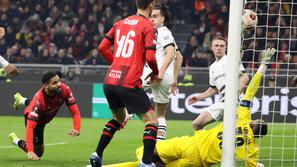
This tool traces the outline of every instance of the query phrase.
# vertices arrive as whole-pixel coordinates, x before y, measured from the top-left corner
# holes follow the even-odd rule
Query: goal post
[[[230,3],[229,17],[228,42],[227,54],[228,54],[227,58],[228,65],[226,65],[226,71],[227,69],[226,76],[227,79],[226,84],[225,98],[224,109],[224,122],[223,120],[224,128],[223,132],[222,163],[222,167],[235,167],[235,140],[236,118],[236,111],[238,98],[239,82],[239,69],[241,41],[241,29],[243,0],[231,0]]]

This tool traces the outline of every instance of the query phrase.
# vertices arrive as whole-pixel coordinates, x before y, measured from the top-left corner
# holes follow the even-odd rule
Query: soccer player
[[[152,22],[157,30],[156,53],[156,57],[158,65],[159,71],[158,78],[162,79],[160,83],[153,86],[144,79],[150,74],[152,70],[147,66],[145,66],[142,77],[143,83],[143,88],[146,90],[151,88],[153,96],[153,100],[155,103],[155,109],[159,123],[157,135],[157,140],[164,140],[166,136],[166,132],[167,128],[165,116],[170,98],[170,93],[175,94],[177,90],[177,83],[178,75],[181,69],[182,61],[183,58],[179,51],[171,32],[165,25],[165,21],[168,21],[169,14],[168,9],[165,5],[161,3],[157,3],[151,15]]]
[[[222,151],[222,143],[223,125],[222,123],[209,130],[196,130],[194,136],[183,136],[157,142],[153,158],[155,163],[161,166],[172,167],[204,167],[219,163],[221,161]],[[263,52],[263,59],[259,68],[249,84],[245,94],[237,108],[236,138],[236,158],[240,160],[244,160],[247,167],[264,167],[264,165],[258,162],[259,151],[255,139],[266,135],[268,131],[267,125],[262,119],[251,120],[251,113],[250,109],[252,101],[260,85],[262,78],[265,73],[267,66],[270,62],[271,58],[275,52],[275,48],[271,49],[269,48]],[[108,167],[136,167],[139,162],[128,162],[120,164],[110,165]],[[136,150],[137,159],[142,156],[142,146]]]
[[[8,75],[8,76],[12,77],[18,74],[19,72],[15,65],[11,64],[0,55],[0,67],[4,68],[4,69]],[[0,27],[0,39],[2,39],[5,35],[5,29],[2,27]]]
[[[203,111],[192,123],[195,130],[201,129],[209,123],[220,120],[223,115],[224,101],[225,90],[226,78],[226,69],[225,71],[227,65],[225,51],[226,53],[226,42],[223,37],[217,36],[212,41],[212,50],[216,59],[214,63],[210,66],[209,71],[209,79],[210,87],[204,92],[197,96],[193,96],[189,97],[188,104],[190,105],[214,95],[218,92],[220,96],[218,102],[215,103],[203,109]],[[240,79],[239,92],[242,92],[242,90],[246,85],[249,79],[242,64],[240,66]]]
[[[76,103],[75,97],[73,95],[71,88],[64,83],[61,83],[57,74],[53,72],[46,72],[42,77],[42,82],[43,86],[37,92],[34,96],[30,103],[26,108],[24,112],[24,115],[26,127],[26,141],[22,140],[17,137],[15,133],[11,133],[9,136],[13,144],[19,147],[26,152],[29,159],[35,160],[39,160],[43,154],[44,148],[44,141],[43,143],[44,135],[44,129],[47,123],[49,123],[55,116],[64,102],[65,102],[68,107],[68,109],[71,113],[73,118],[73,129],[69,130],[69,135],[73,137],[79,135],[80,131],[81,121],[81,117],[80,112]]]
[[[142,158],[142,162],[140,166],[155,166],[152,162],[152,155],[155,147],[158,122],[155,114],[152,108],[148,97],[142,87],[142,82],[140,78],[143,72],[145,61],[152,70],[150,77],[152,77],[152,84],[155,84],[161,80],[158,76],[158,68],[155,56],[156,45],[154,43],[155,30],[151,21],[149,18],[154,6],[154,0],[136,0],[137,13],[115,23],[100,44],[98,48],[102,55],[108,60],[111,65],[106,75],[103,88],[112,113],[113,117],[105,126],[102,133],[95,152],[90,156],[90,162],[93,167],[101,167],[103,152],[111,140],[116,131],[120,129],[124,122],[126,115],[126,108],[129,114],[135,113],[142,119],[145,124],[145,129],[143,135],[144,153]],[[114,46],[114,52],[112,53],[110,49],[113,44]]]

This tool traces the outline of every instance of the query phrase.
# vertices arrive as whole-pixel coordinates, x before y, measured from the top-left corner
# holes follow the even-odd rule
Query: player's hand
[[[162,79],[163,78],[160,78],[152,72],[145,78],[145,81],[149,82],[147,83],[153,86],[157,85]]]
[[[188,103],[190,105],[191,105],[199,101],[199,99],[200,101],[199,96],[191,96],[190,98],[189,96]]]
[[[8,64],[4,69],[7,73],[9,77],[12,77],[18,74],[19,74],[19,70],[17,69],[15,65],[12,64]]]
[[[297,76],[295,76],[292,80],[292,85],[293,87],[297,87]]]
[[[264,164],[258,162],[257,165],[257,167],[265,167]]]
[[[263,51],[262,55],[262,59],[261,63],[263,64],[267,64],[266,65],[270,63],[272,57],[275,53],[277,51],[273,48],[269,48],[267,49],[264,51]]]
[[[2,27],[0,27],[0,39],[2,39],[5,35],[5,29]]]
[[[28,159],[35,160],[40,160],[40,159],[35,153],[31,151],[32,152],[27,152],[27,155]]]
[[[176,81],[173,81],[169,84],[170,88],[170,93],[174,95],[175,96],[176,95],[178,91],[177,86],[177,82]]]
[[[80,132],[79,131],[75,129],[71,129],[68,134],[68,135],[73,137],[78,136],[79,136]]]

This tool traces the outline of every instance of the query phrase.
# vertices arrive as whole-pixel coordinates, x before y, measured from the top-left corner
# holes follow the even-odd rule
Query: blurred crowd
[[[243,39],[243,44],[242,48],[243,52],[242,58],[244,66],[247,68],[253,68],[258,65],[261,58],[261,51],[269,47],[275,47],[278,51],[275,57],[275,61],[271,66],[271,68],[297,68],[297,4],[290,0],[277,0],[272,3],[267,4],[267,0],[253,1],[247,0],[246,9],[250,9],[257,12],[258,20],[258,24],[256,28],[245,31]],[[221,35],[228,39],[229,1],[223,0],[215,0],[215,3],[211,3],[206,0],[196,0],[193,5],[195,9],[192,16],[196,25],[189,38],[186,46],[183,52],[185,59],[185,64],[189,66],[207,67],[212,63],[213,57],[210,48],[211,41],[214,36]]]
[[[11,1],[7,0],[0,0],[0,25],[6,28],[6,37],[0,40],[0,54],[12,63],[35,63],[58,64],[84,64],[89,65],[100,64],[104,65],[108,63],[102,58],[98,52],[97,47],[107,31],[111,28],[114,22],[135,12],[136,9],[134,0],[30,0],[30,3],[26,0]],[[276,0],[275,3],[260,3],[266,1],[262,0],[257,4],[248,1],[246,8],[252,9],[258,13],[258,27],[254,30],[250,30],[245,33],[243,45],[243,61],[249,61],[243,64],[247,67],[254,67],[256,63],[251,63],[251,61],[257,62],[260,57],[260,51],[267,47],[275,47],[278,51],[276,58],[276,63],[272,66],[283,68],[296,68],[297,60],[297,4],[292,5],[285,2],[292,2],[292,0],[282,0],[281,4]],[[229,14],[229,0],[164,0],[169,7],[171,15],[171,25],[178,24],[191,24],[196,25],[188,39],[187,44],[181,48],[184,58],[183,66],[204,67],[208,67],[214,59],[210,50],[210,46],[212,38],[217,35],[221,35],[227,38]]]

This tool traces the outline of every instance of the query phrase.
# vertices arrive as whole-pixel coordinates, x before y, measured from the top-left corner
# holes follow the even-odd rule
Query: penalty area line
[[[53,146],[60,145],[64,145],[69,144],[64,142],[60,142],[58,143],[49,143],[44,145],[47,146]],[[15,148],[18,146],[13,145],[11,146],[0,146],[0,149],[7,149],[11,148]]]

